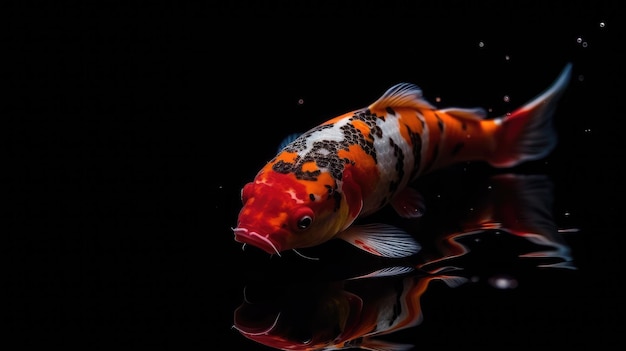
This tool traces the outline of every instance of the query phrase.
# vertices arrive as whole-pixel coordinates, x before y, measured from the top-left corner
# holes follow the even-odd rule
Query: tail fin
[[[510,114],[501,118],[501,124],[496,134],[496,150],[489,163],[496,167],[511,167],[525,161],[541,159],[549,154],[557,144],[557,136],[552,123],[552,118],[558,101],[566,89],[571,76],[572,64],[568,63],[554,82],[547,90]]]

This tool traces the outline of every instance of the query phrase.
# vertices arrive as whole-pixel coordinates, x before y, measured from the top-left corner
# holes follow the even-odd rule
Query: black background
[[[504,347],[601,347],[619,342],[624,326],[622,251],[623,247],[623,141],[622,122],[624,18],[615,1],[511,2],[385,1],[312,2],[180,2],[23,3],[2,5],[11,20],[3,34],[4,52],[3,83],[8,87],[1,106],[9,124],[3,141],[5,161],[4,182],[9,208],[5,213],[8,283],[9,331],[24,349],[55,346],[101,349],[119,348],[268,349],[245,339],[231,328],[233,309],[241,302],[244,283],[259,270],[270,276],[267,255],[234,243],[231,228],[236,224],[240,189],[274,153],[284,135],[305,130],[332,116],[368,105],[400,80],[419,84],[428,100],[440,107],[486,107],[491,117],[506,113],[547,88],[568,61],[574,64],[573,79],[554,116],[560,139],[558,147],[539,168],[555,181],[555,219],[561,227],[582,229],[569,239],[579,269],[572,273],[539,276],[514,295],[500,295],[483,287],[456,291],[436,289],[424,297],[425,323],[397,337],[420,348],[478,346],[492,349]],[[287,254],[284,261],[299,259]]]

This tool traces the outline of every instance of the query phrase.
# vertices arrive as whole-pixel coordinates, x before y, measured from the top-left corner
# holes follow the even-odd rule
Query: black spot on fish
[[[390,107],[386,107],[385,110],[388,114],[395,115],[395,110],[394,112],[393,108]]]
[[[434,114],[437,120],[438,127],[441,133],[442,132],[444,131],[444,124],[442,119],[436,113]]]
[[[466,131],[467,129],[467,125],[465,121],[461,121],[461,127],[463,131]]]
[[[336,192],[337,186],[333,187],[329,185],[325,185],[328,191],[328,199],[335,199],[336,194],[337,190]]]
[[[373,140],[374,136],[379,137],[377,138],[382,138],[383,135],[382,130],[379,126],[374,126],[371,130],[370,136],[371,136]]]
[[[326,189],[327,187],[328,194],[332,194],[334,190],[332,186],[328,185],[325,185]]]
[[[284,151],[297,153],[302,151],[306,149],[306,141],[310,138],[313,133],[325,130],[325,129],[329,129],[333,127],[333,125],[319,125],[304,133],[297,139],[290,144],[285,147]]]
[[[414,160],[414,166],[411,172],[410,179],[415,179],[420,170],[421,160],[422,139],[420,133],[414,132],[407,126],[410,141],[412,148],[412,152]]]
[[[285,162],[282,160],[280,160],[273,165],[273,170],[279,173],[283,173],[284,174],[292,172],[294,168],[294,164]]]
[[[398,188],[401,181],[403,180],[405,172],[404,169],[404,155],[403,150],[392,140],[394,139],[389,138],[389,144],[393,147],[394,153],[395,158],[396,156],[395,170],[397,175],[396,180],[391,181],[389,185],[389,192],[393,194]]]
[[[372,114],[367,108],[367,110],[355,113],[351,118],[353,120],[359,120],[366,124],[370,131],[367,140],[361,132],[351,124],[348,124],[342,127],[342,129],[346,135],[346,139],[345,142],[347,146],[352,145],[359,145],[367,154],[373,158],[375,163],[377,163],[377,154],[371,139],[380,138],[382,137],[382,131],[376,122],[377,118],[376,114]]]
[[[336,191],[332,193],[332,197],[333,197],[335,201],[335,205],[334,210],[335,211],[339,210],[341,204],[341,200],[342,196],[340,192]]]
[[[309,194],[309,197],[311,201],[315,201],[315,195],[313,194]]]

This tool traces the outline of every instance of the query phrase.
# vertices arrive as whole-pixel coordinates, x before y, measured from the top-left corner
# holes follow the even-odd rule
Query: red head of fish
[[[266,165],[252,181],[244,186],[241,193],[243,206],[239,213],[237,225],[234,231],[236,241],[255,246],[271,254],[276,254],[289,249],[308,247],[318,245],[332,238],[348,224],[349,213],[344,196],[339,189],[336,180],[325,172],[316,172],[314,176],[306,178],[299,177],[291,172],[279,172],[272,168],[276,160]]]

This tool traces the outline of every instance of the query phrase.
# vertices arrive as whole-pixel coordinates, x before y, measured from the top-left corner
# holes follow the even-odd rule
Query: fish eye
[[[298,221],[297,225],[299,229],[305,229],[309,227],[312,223],[312,217],[308,216],[302,216]]]
[[[294,212],[291,218],[293,218],[292,226],[294,230],[300,231],[304,230],[308,228],[313,224],[314,218],[314,212],[310,208],[306,207],[301,207]]]

